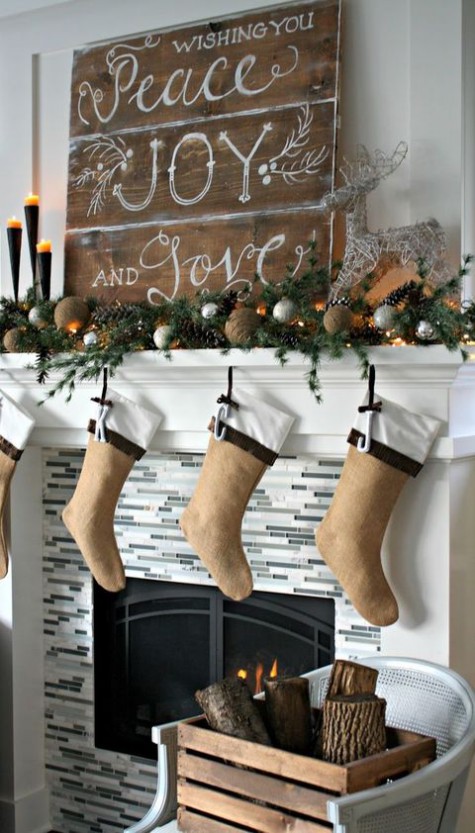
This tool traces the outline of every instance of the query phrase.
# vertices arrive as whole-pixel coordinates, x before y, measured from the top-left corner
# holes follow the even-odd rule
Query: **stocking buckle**
[[[230,408],[229,404],[224,403],[219,406],[216,416],[215,421],[214,432],[214,436],[217,441],[223,441],[225,438],[226,428],[226,424],[222,429],[220,424],[222,419],[226,419],[229,415]]]
[[[356,447],[359,452],[368,453],[370,450],[372,438],[372,426],[374,414],[381,411],[382,402],[374,402],[375,382],[375,367],[371,364],[369,368],[368,399],[368,404],[358,408],[359,413],[366,412],[366,431],[364,437],[359,437]]]
[[[112,404],[108,402],[103,403],[99,403],[98,413],[96,421],[95,436],[95,440],[101,442],[107,442],[106,422],[106,418]]]
[[[374,415],[376,411],[374,410],[366,410],[366,429],[364,437],[359,437],[357,444],[357,450],[361,452],[367,453],[370,451],[372,436],[372,424]]]

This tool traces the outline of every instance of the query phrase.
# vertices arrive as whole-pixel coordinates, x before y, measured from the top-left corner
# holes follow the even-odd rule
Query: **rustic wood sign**
[[[320,260],[329,263],[331,240],[330,222],[316,208],[322,195],[332,188],[335,166],[340,0],[313,0],[170,30],[78,49],[73,60],[65,269],[65,293],[155,303],[206,288],[213,290],[248,290],[262,283],[281,280],[290,262],[296,275],[305,267],[309,241],[315,238]]]

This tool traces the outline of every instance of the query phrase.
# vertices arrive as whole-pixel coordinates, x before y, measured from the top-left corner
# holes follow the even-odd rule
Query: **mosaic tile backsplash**
[[[140,819],[149,808],[156,790],[157,772],[152,762],[94,748],[93,680],[92,588],[89,571],[61,520],[61,512],[73,492],[82,464],[83,450],[44,449],[44,607],[46,735],[46,754],[53,828],[62,833],[117,833]],[[303,457],[278,459],[273,468],[268,470],[252,497],[243,521],[243,542],[253,573],[256,590],[329,597],[335,599],[335,636],[336,656],[346,658],[375,654],[380,648],[380,630],[363,622],[316,551],[314,532],[330,503],[343,462]],[[193,491],[203,458],[202,454],[148,453],[134,468],[120,497],[115,520],[116,536],[128,575],[153,580],[211,584],[211,579],[182,535],[177,522]]]

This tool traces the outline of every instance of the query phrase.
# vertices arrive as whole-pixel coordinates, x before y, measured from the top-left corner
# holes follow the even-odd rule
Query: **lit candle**
[[[39,196],[30,192],[25,198],[24,202],[25,206],[38,206],[39,204]]]
[[[50,240],[41,239],[36,246],[38,268],[42,298],[46,301],[50,299],[51,270],[52,256]]]
[[[36,270],[37,266],[36,249],[36,245],[38,238],[39,212],[39,199],[38,195],[30,193],[24,200],[24,209],[29,250],[32,273],[32,283],[34,288],[36,288]]]
[[[13,288],[14,300],[18,301],[20,261],[22,234],[22,223],[14,216],[7,220],[7,236],[9,249]]]
[[[38,253],[47,252],[51,252],[52,248],[50,240],[41,239],[36,245],[36,249]]]

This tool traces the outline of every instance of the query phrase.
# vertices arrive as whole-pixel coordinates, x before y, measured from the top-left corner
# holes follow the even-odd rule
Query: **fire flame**
[[[263,689],[262,680],[264,676],[264,666],[262,662],[258,662],[255,671],[255,683],[254,694],[259,694]],[[278,662],[276,657],[273,662],[272,666],[268,675],[271,678],[275,678],[278,674]],[[248,670],[241,668],[236,672],[236,676],[246,681],[248,677]]]
[[[263,664],[259,662],[256,667],[255,676],[255,689],[254,693],[257,694],[262,691],[262,678],[264,673],[264,669]]]

